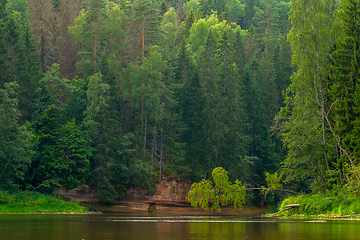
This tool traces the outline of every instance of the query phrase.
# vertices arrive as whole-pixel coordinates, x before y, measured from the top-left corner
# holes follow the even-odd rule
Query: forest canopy
[[[215,167],[227,168],[230,181],[238,179],[246,186],[257,188],[265,184],[264,172],[279,173],[289,189],[300,192],[326,192],[344,188],[357,194],[359,190],[359,93],[359,23],[358,19],[359,0],[309,0],[225,0],[221,1],[137,0],[132,1],[76,0],[43,1],[39,0],[0,0],[0,188],[6,190],[33,190],[48,192],[57,187],[72,188],[86,183],[96,190],[98,196],[109,201],[123,197],[129,187],[135,187],[151,194],[157,181],[172,178],[183,180],[198,181],[211,178],[211,173]],[[259,201],[256,195],[248,194],[249,201]]]

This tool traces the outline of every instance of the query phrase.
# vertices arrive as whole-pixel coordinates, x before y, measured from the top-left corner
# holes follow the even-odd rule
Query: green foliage
[[[288,198],[283,201],[280,206],[279,210],[283,210],[286,205],[295,204],[300,204],[300,207],[283,212],[282,214],[286,216],[292,216],[298,214],[305,216],[321,216],[325,217],[344,216],[348,215],[353,216],[360,212],[360,203],[359,198],[353,196],[339,195],[325,195],[320,194],[316,195],[300,195]]]
[[[73,188],[85,183],[88,179],[90,172],[90,163],[89,158],[93,155],[94,149],[90,145],[91,141],[89,135],[89,131],[83,126],[76,125],[75,120],[73,119],[62,127],[61,132],[61,138],[59,139],[61,159],[61,162],[58,163],[57,169],[60,174],[57,175],[60,179],[61,185],[66,186],[68,189]]]
[[[118,1],[91,0],[86,3],[84,9],[75,2],[52,1],[48,2],[29,1],[33,30],[24,11],[25,1],[1,1],[0,16],[0,88],[9,82],[17,81],[19,85],[18,94],[11,97],[14,111],[5,113],[0,130],[12,125],[11,130],[0,136],[2,143],[0,151],[7,148],[3,156],[8,156],[11,144],[4,140],[23,136],[18,128],[31,135],[30,124],[23,124],[30,120],[38,143],[33,156],[29,145],[27,155],[11,153],[22,161],[14,177],[6,170],[0,179],[1,186],[10,185],[34,190],[49,191],[58,186],[69,188],[85,183],[90,184],[99,196],[106,201],[113,201],[123,197],[129,186],[143,189],[145,193],[153,194],[155,183],[167,177],[196,180],[209,177],[209,170],[219,165],[229,170],[229,178],[234,181],[237,176],[246,184],[257,187],[265,183],[264,171],[275,172],[284,155],[278,138],[269,131],[275,113],[282,104],[281,92],[287,87],[292,69],[289,65],[290,51],[284,40],[288,25],[286,15],[289,5],[284,1],[257,0],[185,1],[183,12],[181,2],[160,0]],[[238,202],[243,201],[241,197],[230,192],[218,195],[219,204],[229,202],[231,198]],[[80,76],[68,81],[61,76],[75,76],[75,63]],[[214,188],[238,186],[230,184],[218,186],[214,183]],[[56,61],[62,62],[62,66],[49,64]],[[317,131],[319,121],[315,121]]]
[[[210,203],[211,205],[211,210],[215,210],[221,213],[221,206],[232,205],[234,211],[235,209],[241,208],[245,201],[246,189],[245,187],[241,187],[241,182],[238,180],[235,181],[235,185],[229,182],[228,172],[222,168],[218,167],[213,170],[212,175],[213,180],[208,180],[204,179],[197,183],[193,183],[191,189],[188,194],[187,198],[193,207],[196,208],[200,207],[206,211],[210,211]]]
[[[88,211],[86,207],[80,206],[78,202],[65,201],[58,197],[50,195],[43,194],[33,191],[32,192],[26,191],[20,191],[12,193],[0,190],[0,213],[59,213],[57,212],[68,213],[72,212],[75,213],[84,213]]]
[[[281,178],[278,173],[278,172],[273,173],[275,174],[271,174],[267,172],[264,172],[265,176],[268,187],[267,190],[265,187],[261,187],[263,188],[262,192],[264,193],[273,190],[282,189],[283,187],[281,183]]]
[[[0,89],[0,165],[0,187],[6,189],[15,189],[19,187],[19,184],[23,183],[25,174],[31,162],[31,158],[34,153],[35,140],[33,132],[29,124],[20,125],[18,122],[21,115],[18,109],[17,91],[18,85],[12,82],[5,84],[4,89]]]
[[[305,180],[312,183],[311,187],[316,192],[326,192],[329,187],[328,177],[333,175],[337,156],[336,141],[331,131],[333,127],[328,120],[332,107],[332,103],[329,99],[328,88],[330,84],[328,76],[329,72],[329,55],[335,39],[334,31],[336,26],[334,26],[336,1],[329,0],[325,1],[291,1],[291,10],[289,14],[292,26],[288,36],[292,52],[292,62],[298,70],[293,73],[290,86],[284,94],[286,107],[282,108],[276,120],[280,125],[280,130],[284,144],[288,151],[287,156],[283,163],[281,173],[290,181]]]
[[[338,158],[337,165],[342,165],[346,170],[345,175],[349,175],[353,177],[350,181],[354,191],[360,191],[357,160],[360,156],[360,143],[358,139],[359,128],[360,126],[358,117],[359,113],[360,99],[360,76],[359,67],[360,55],[358,50],[360,33],[359,29],[359,15],[358,17],[360,2],[352,0],[342,1],[342,8],[339,12],[339,22],[343,34],[336,43],[336,47],[331,56],[332,63],[330,76],[331,80],[331,86],[329,90],[330,95],[333,102],[334,122],[334,128],[338,137],[341,142],[340,147],[342,147],[342,157]]]

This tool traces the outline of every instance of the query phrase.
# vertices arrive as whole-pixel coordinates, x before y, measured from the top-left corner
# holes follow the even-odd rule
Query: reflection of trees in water
[[[194,222],[189,223],[190,227],[191,237],[188,239],[215,239],[213,238],[222,239],[228,238],[239,239],[245,239],[246,237],[247,227],[245,222],[200,222],[202,223]]]
[[[154,238],[150,238],[147,240],[184,240],[188,239],[189,232],[189,223],[187,222],[182,223],[180,222],[157,222],[156,225],[156,235],[158,235]]]

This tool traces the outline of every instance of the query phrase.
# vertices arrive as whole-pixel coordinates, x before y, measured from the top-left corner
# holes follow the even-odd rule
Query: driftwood
[[[286,205],[284,209],[276,213],[271,214],[271,216],[273,216],[280,213],[291,209],[296,208],[300,206],[300,204],[293,204],[289,205]]]

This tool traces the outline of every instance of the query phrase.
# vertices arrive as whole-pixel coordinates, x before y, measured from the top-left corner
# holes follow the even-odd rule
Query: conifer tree
[[[20,110],[22,114],[21,122],[32,120],[32,114],[34,107],[36,87],[39,80],[41,76],[40,74],[41,68],[40,70],[41,65],[39,59],[38,50],[37,52],[36,44],[33,37],[29,21],[26,21],[23,29],[22,36],[22,40],[23,50],[21,62],[22,65],[21,74],[18,81],[20,85],[19,95]]]
[[[219,119],[216,117],[219,116],[219,92],[220,94],[219,87],[220,83],[219,74],[219,62],[216,43],[213,34],[211,30],[207,37],[203,52],[201,57],[201,61],[199,64],[201,85],[203,89],[205,97],[204,114],[204,118],[206,119],[204,123],[206,127],[207,131],[203,137],[205,138],[204,147],[208,154],[206,167],[210,169],[215,165],[218,157],[218,150],[219,152],[221,133],[219,127]],[[207,169],[205,169],[205,179],[207,174]]]
[[[17,190],[18,188],[23,186],[26,172],[31,162],[35,143],[35,137],[28,124],[20,126],[19,119],[21,115],[18,109],[17,90],[18,86],[15,82],[4,83],[4,88],[0,88],[0,147],[0,187],[9,190]]]
[[[232,45],[229,40],[227,31],[225,31],[220,41],[219,48],[219,67],[221,68],[220,73],[220,96],[219,100],[220,110],[218,115],[221,135],[220,144],[222,146],[219,151],[220,155],[219,163],[229,169],[238,164],[239,160],[246,154],[247,142],[244,130],[245,130],[246,114],[244,107],[242,96],[243,94],[242,84],[239,80],[239,71],[235,63],[235,52]]]
[[[360,57],[359,49],[360,43],[359,16],[360,6],[360,2],[353,0],[342,1],[342,8],[340,13],[342,28],[342,37],[337,41],[336,48],[332,55],[332,72],[330,76],[332,81],[330,92],[334,105],[334,126],[336,133],[335,138],[338,138],[340,148],[343,156],[339,161],[339,165],[351,166],[349,169],[353,174],[358,175],[356,168],[360,154],[360,148],[358,136],[360,126],[358,117],[360,113],[359,109],[360,103],[359,99],[360,93],[360,69],[359,71]]]
[[[87,3],[88,4],[87,11],[84,10],[80,11],[78,18],[75,21],[73,26],[69,27],[69,31],[75,38],[76,42],[81,44],[82,50],[79,54],[83,56],[83,59],[77,63],[77,69],[81,74],[85,76],[89,76],[96,73],[100,61],[99,60],[103,52],[101,50],[106,44],[107,38],[104,34],[104,25],[107,18],[106,4],[104,0],[92,0]]]
[[[279,18],[278,11],[279,13],[278,3],[279,5],[279,0],[273,1],[275,0],[260,0],[260,4],[259,8],[255,8],[256,10],[253,20],[256,27],[256,39],[257,43],[256,48],[258,53],[262,53],[266,56],[271,55],[275,50],[278,44],[279,32],[278,26]]]
[[[187,74],[188,80],[184,86],[183,92],[182,115],[183,120],[186,125],[186,129],[183,134],[183,140],[186,144],[186,150],[185,161],[188,166],[191,166],[192,172],[191,177],[193,181],[197,180],[202,177],[203,172],[206,168],[208,163],[207,161],[208,155],[207,149],[204,148],[206,132],[206,122],[204,117],[204,113],[205,101],[204,94],[202,88],[200,84],[200,79],[198,74],[196,70],[194,70]]]
[[[255,14],[255,7],[259,7],[258,6],[260,2],[259,0],[244,0],[245,8],[245,14],[243,18],[243,22],[241,25],[243,29],[249,29],[250,27],[253,23],[253,18]]]

